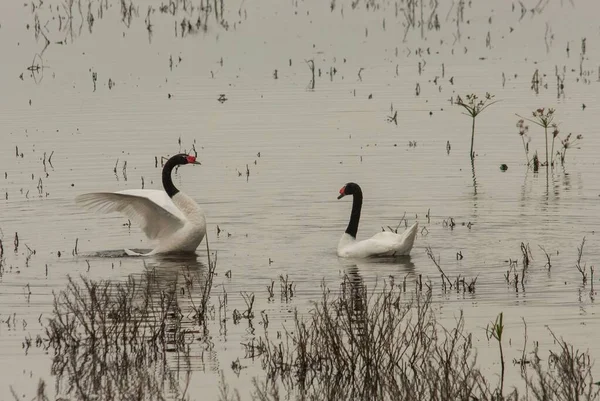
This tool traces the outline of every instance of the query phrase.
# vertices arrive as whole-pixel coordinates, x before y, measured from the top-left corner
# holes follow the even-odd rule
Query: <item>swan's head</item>
[[[338,199],[340,199],[347,195],[353,195],[357,193],[361,193],[362,192],[360,187],[357,183],[349,182],[340,189]]]
[[[172,157],[176,163],[176,164],[180,165],[191,164],[195,164],[200,165],[201,163],[197,161],[195,156],[193,156],[185,154],[179,154]]]

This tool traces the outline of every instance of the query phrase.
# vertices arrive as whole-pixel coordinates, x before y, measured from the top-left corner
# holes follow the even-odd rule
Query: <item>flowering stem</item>
[[[530,160],[529,162],[528,154],[526,146],[524,139],[524,136],[521,136],[522,140],[525,153],[526,154],[527,166],[529,166]]]
[[[553,167],[553,161],[554,149],[554,145],[555,137],[553,133],[552,145],[551,150],[551,164]]]
[[[546,153],[546,167],[548,168],[548,135],[547,130],[548,132],[547,126],[544,126],[545,131],[545,135]]]
[[[472,136],[471,143],[470,156],[472,160],[474,157],[473,146],[474,148],[474,141],[475,123],[475,116],[473,116],[472,119]]]

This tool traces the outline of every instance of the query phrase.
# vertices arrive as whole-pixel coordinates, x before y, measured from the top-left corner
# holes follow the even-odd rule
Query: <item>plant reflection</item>
[[[158,258],[144,264],[147,269],[138,277],[131,275],[124,283],[107,280],[94,281],[84,277],[76,279],[70,277],[66,289],[55,295],[53,316],[47,325],[45,346],[54,351],[52,373],[56,378],[56,393],[84,400],[163,399],[169,393],[179,398],[185,397],[192,370],[206,370],[205,355],[209,361],[216,359],[206,321],[213,312],[207,307],[216,263],[202,264],[195,256],[190,258],[172,257]]]

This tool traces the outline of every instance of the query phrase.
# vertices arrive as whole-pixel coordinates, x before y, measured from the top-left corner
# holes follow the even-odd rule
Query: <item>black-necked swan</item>
[[[338,199],[340,199],[347,195],[353,195],[353,202],[350,220],[346,230],[342,236],[338,244],[337,253],[339,257],[362,258],[381,256],[394,256],[409,255],[414,243],[418,227],[417,221],[400,235],[392,232],[380,232],[368,239],[360,241],[356,240],[362,205],[363,197],[362,190],[358,184],[351,182],[340,188]]]
[[[165,191],[144,189],[125,190],[112,193],[108,192],[88,193],[77,196],[75,200],[78,205],[94,211],[103,213],[120,212],[126,216],[141,227],[149,239],[158,241],[157,246],[150,252],[143,255],[125,248],[126,253],[131,256],[145,256],[168,253],[186,253],[194,252],[206,234],[206,225],[205,214],[198,204],[187,195],[177,189],[173,183],[171,176],[172,171],[177,165],[198,164],[196,157],[183,154],[178,154],[171,157],[164,165],[162,172],[162,183]]]

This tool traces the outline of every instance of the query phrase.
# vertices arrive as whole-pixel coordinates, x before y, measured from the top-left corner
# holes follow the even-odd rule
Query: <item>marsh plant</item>
[[[526,123],[526,121],[530,122],[543,128],[544,130],[545,147],[546,161],[542,165],[554,167],[555,163],[554,156],[558,156],[562,164],[564,164],[567,149],[574,147],[584,137],[580,134],[573,137],[570,132],[564,139],[560,139],[560,131],[557,123],[554,122],[555,116],[555,109],[551,108],[540,108],[532,112],[532,118],[526,118],[516,115],[520,117],[516,125],[519,131],[519,136],[521,137],[526,156],[528,166],[535,160],[529,158],[529,144],[532,140],[527,134],[529,131],[529,127]],[[561,145],[561,149],[555,153],[555,144],[556,140],[560,140]],[[551,135],[551,142],[549,145],[549,135]]]
[[[364,286],[356,287],[354,282],[346,281],[340,297],[333,297],[328,289],[324,287],[321,300],[315,304],[308,318],[304,319],[296,315],[294,329],[286,332],[285,339],[273,341],[265,332],[262,363],[272,384],[281,383],[286,390],[297,389],[303,399],[386,400],[399,399],[406,400],[423,399],[434,400],[469,399],[470,395],[484,393],[487,398],[491,397],[486,380],[475,366],[476,356],[469,336],[463,330],[464,319],[459,315],[455,328],[443,330],[436,321],[429,293],[421,293],[410,299],[397,287],[389,286],[379,293],[369,295]],[[257,386],[257,393],[266,394],[264,386]]]
[[[545,146],[545,150],[546,158],[545,165],[549,167],[549,163],[548,134],[548,129],[552,128],[556,130],[557,126],[553,121],[555,116],[555,109],[551,108],[539,108],[532,112],[533,119],[527,118],[522,118],[517,125],[522,124],[521,120],[526,120],[539,126],[544,129]]]
[[[561,143],[562,147],[560,151],[559,150],[558,155],[560,158],[561,164],[564,165],[567,150],[575,146],[579,141],[583,139],[583,135],[579,134],[572,138],[572,133],[570,133],[563,139],[561,139]]]
[[[168,280],[154,270],[148,270],[139,277],[130,276],[125,282],[114,282],[107,280],[94,281],[84,277],[77,279],[69,277],[67,288],[55,295],[53,313],[46,326],[46,337],[35,344],[49,350],[53,356],[52,373],[57,379],[55,392],[70,399],[109,401],[127,399],[162,400],[168,398],[166,394],[175,394],[178,399],[185,399],[191,373],[190,353],[204,355],[213,353],[213,346],[207,325],[210,291],[217,262],[210,259],[208,268],[192,269],[183,262],[182,281]],[[177,360],[177,369],[171,368],[169,360]]]
[[[501,312],[493,323],[486,328],[486,334],[488,341],[493,338],[498,342],[500,358],[501,368],[500,382],[500,386],[498,390],[498,395],[502,396],[504,387],[505,365],[505,361],[503,349],[502,345],[502,341],[504,329],[503,318],[503,313]]]
[[[465,96],[466,102],[458,95],[456,99],[456,104],[463,107],[467,112],[462,113],[472,118],[472,125],[470,154],[470,158],[474,160],[474,146],[475,124],[476,117],[480,114],[487,108],[493,104],[497,102],[497,100],[493,100],[494,96],[486,92],[485,96],[481,100],[477,95],[473,94],[468,94]]]
[[[526,134],[529,130],[529,126],[525,125],[525,121],[524,119],[520,119],[517,123],[517,127],[519,131],[519,136],[521,137],[524,150],[526,156],[527,164],[528,165],[530,164],[529,153],[529,143],[531,142],[531,138]]]
[[[445,326],[438,322],[431,291],[406,292],[406,287],[392,283],[369,292],[360,277],[346,277],[336,293],[323,285],[321,297],[306,315],[295,314],[292,325],[271,338],[267,324],[262,324],[265,332],[247,344],[247,358],[259,361],[266,374],[253,380],[254,387],[250,395],[253,400],[274,401],[284,399],[315,400],[487,400],[491,401],[560,400],[599,400],[600,387],[596,385],[591,374],[593,364],[589,353],[579,351],[551,332],[557,350],[542,359],[537,347],[526,354],[527,334],[521,360],[512,367],[519,370],[527,391],[523,395],[514,387],[505,395],[503,374],[499,385],[491,384],[479,368],[472,333],[465,331],[462,312],[456,317],[453,325]],[[67,288],[55,297],[54,313],[47,328],[47,338],[35,344],[53,352],[52,374],[56,376],[57,399],[106,400],[131,400],[197,399],[193,393],[189,395],[192,367],[197,365],[199,356],[192,347],[200,341],[211,360],[215,358],[208,332],[200,332],[197,323],[187,322],[180,297],[203,282],[187,284],[180,289],[166,284],[152,273],[137,280],[131,277],[124,283],[70,279]],[[505,328],[501,313],[487,330],[488,337],[498,341],[503,366],[502,340]],[[219,400],[241,400],[240,392],[231,388],[221,374]],[[48,400],[46,383],[40,381],[33,399]]]
[[[264,380],[254,379],[253,399],[262,401],[286,399],[313,400],[465,400],[513,401],[530,400],[598,400],[600,390],[591,376],[592,363],[588,353],[577,350],[551,332],[559,351],[550,351],[549,358],[541,358],[537,347],[529,354],[523,353],[523,363],[515,363],[523,382],[518,386],[529,390],[521,395],[514,382],[509,393],[504,394],[504,356],[502,345],[505,328],[502,314],[485,330],[488,337],[498,342],[502,367],[500,382],[497,386],[488,381],[478,366],[477,354],[473,345],[473,333],[466,332],[462,313],[457,316],[452,326],[443,326],[438,322],[429,290],[408,294],[399,286],[392,284],[369,294],[365,287],[346,277],[337,296],[326,286],[322,286],[322,297],[313,307],[306,317],[295,316],[294,323],[273,341],[267,331],[256,343],[255,357],[259,357],[267,376]],[[235,400],[222,376],[220,400]]]

